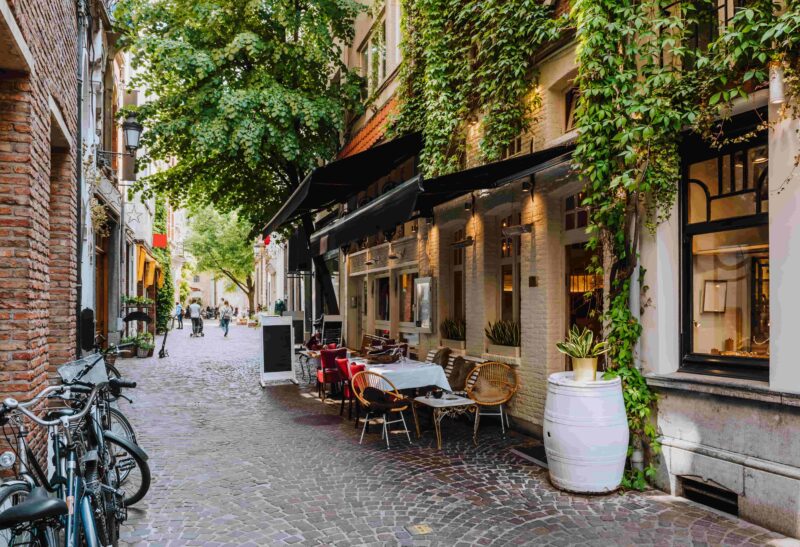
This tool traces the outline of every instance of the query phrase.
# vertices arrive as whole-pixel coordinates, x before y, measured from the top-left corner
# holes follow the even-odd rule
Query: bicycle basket
[[[63,365],[58,368],[58,372],[64,384],[71,384],[79,381],[88,384],[95,385],[105,383],[109,381],[104,360],[101,354],[94,354]]]

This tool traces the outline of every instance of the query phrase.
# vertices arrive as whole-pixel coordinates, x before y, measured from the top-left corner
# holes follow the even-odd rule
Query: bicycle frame
[[[93,494],[86,487],[86,483],[78,471],[79,466],[77,448],[66,418],[62,418],[61,426],[48,425],[48,435],[54,457],[55,467],[52,480],[48,479],[31,452],[26,439],[28,431],[22,420],[18,428],[19,474],[31,487],[42,486],[49,492],[54,492],[67,502],[68,514],[61,519],[65,534],[65,547],[78,547],[83,532],[87,547],[101,547],[99,541],[91,498]],[[105,444],[98,413],[99,409],[97,403],[93,401],[91,411],[86,415],[89,421],[88,429],[91,433],[94,448],[98,454],[104,454]],[[43,533],[52,547],[58,547],[51,530],[45,530]],[[59,429],[63,429],[66,452],[62,460]],[[62,474],[65,469],[66,477]]]

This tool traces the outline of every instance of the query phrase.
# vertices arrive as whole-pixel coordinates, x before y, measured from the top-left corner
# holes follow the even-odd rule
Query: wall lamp
[[[451,247],[455,249],[460,249],[468,247],[474,245],[474,240],[472,236],[469,236],[464,239],[451,244]]]
[[[518,236],[532,232],[532,224],[528,223],[529,224],[522,224],[510,226],[501,229],[503,237],[509,237]]]

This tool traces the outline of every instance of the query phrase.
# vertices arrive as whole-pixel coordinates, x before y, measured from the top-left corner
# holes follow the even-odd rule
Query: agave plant
[[[584,326],[582,330],[578,329],[577,325],[573,325],[569,332],[565,342],[561,342],[556,344],[558,350],[562,353],[574,358],[595,358],[605,353],[609,350],[607,342],[601,341],[594,344],[594,333]]]
[[[464,319],[454,319],[446,318],[441,322],[440,327],[443,339],[457,340],[461,341],[465,340],[466,328],[466,323]]]
[[[504,320],[500,320],[494,323],[489,322],[485,330],[485,334],[492,344],[504,346],[511,346],[516,347],[520,346],[521,334],[520,324],[516,321]]]

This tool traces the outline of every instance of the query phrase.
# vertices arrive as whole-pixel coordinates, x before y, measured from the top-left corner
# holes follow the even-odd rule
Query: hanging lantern
[[[772,61],[769,66],[769,100],[771,104],[781,104],[785,102],[784,79],[782,65],[780,61]]]

